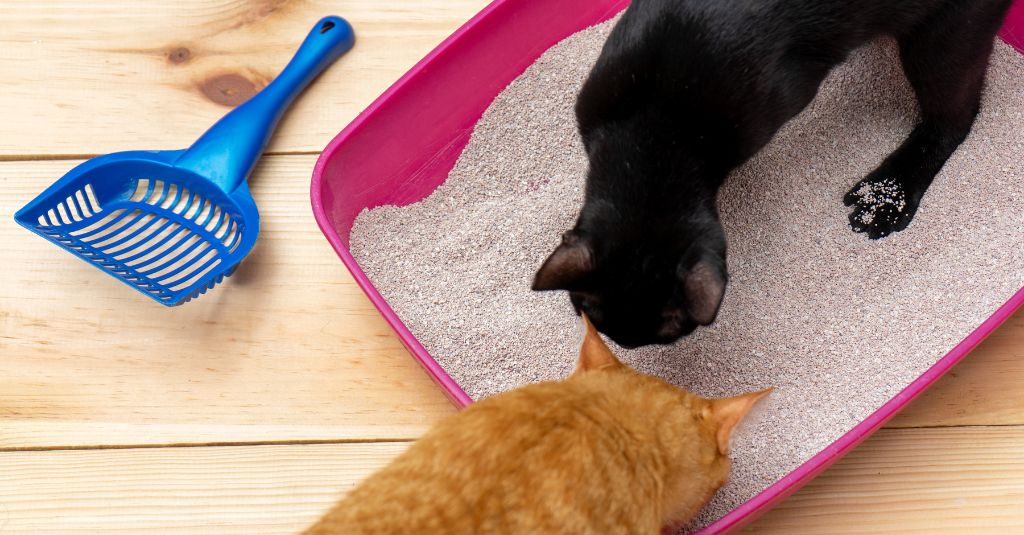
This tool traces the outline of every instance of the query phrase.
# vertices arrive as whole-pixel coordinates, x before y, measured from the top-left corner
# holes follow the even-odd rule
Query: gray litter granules
[[[860,422],[942,357],[1024,284],[1024,141],[1024,58],[1000,42],[995,50],[982,113],[972,133],[933,184],[909,229],[876,242],[850,230],[842,195],[900,144],[916,121],[916,105],[891,42],[863,48],[830,75],[814,103],[783,129],[763,152],[731,176],[718,200],[729,241],[730,286],[717,322],[672,346],[618,351],[631,365],[707,396],[726,396],[770,386],[777,388],[735,439],[733,477],[699,518],[698,525],[706,525],[764,489]],[[573,223],[581,202],[587,163],[575,129],[573,101],[611,26],[607,24],[576,34],[550,50],[496,99],[477,125],[471,141],[445,183],[428,198],[409,207],[383,207],[361,213],[352,232],[352,250],[359,263],[404,322],[452,377],[475,399],[535,381],[565,377],[574,366],[580,329],[565,293],[535,293],[529,289],[535,271]]]

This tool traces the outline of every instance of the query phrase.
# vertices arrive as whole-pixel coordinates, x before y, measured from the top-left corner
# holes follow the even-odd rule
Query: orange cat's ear
[[[586,332],[581,348],[576,372],[596,370],[612,367],[622,366],[622,364],[607,346],[596,329],[585,314],[580,315],[585,326]]]
[[[731,434],[743,418],[755,405],[759,400],[770,393],[773,389],[769,388],[764,390],[730,398],[710,400],[710,418],[716,429],[716,438],[719,451],[724,455],[729,455]]]

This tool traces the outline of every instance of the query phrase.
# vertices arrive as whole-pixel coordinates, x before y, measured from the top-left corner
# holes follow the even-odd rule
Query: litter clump
[[[879,181],[864,182],[855,193],[858,198],[859,204],[863,209],[858,218],[862,224],[871,224],[879,212],[888,207],[890,216],[902,213],[906,207],[906,195],[901,185],[891,178],[886,178]]]

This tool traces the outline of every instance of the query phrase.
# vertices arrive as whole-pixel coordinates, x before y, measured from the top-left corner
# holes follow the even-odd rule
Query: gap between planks
[[[324,439],[249,441],[203,442],[121,444],[73,445],[68,445],[12,447],[0,447],[0,453],[29,452],[80,451],[105,450],[125,450],[148,449],[177,448],[214,448],[237,447],[281,446],[324,445],[367,444],[393,444],[410,443],[416,440],[412,438],[349,438],[347,439]]]
[[[83,161],[102,156],[110,153],[88,154],[81,154],[69,153],[67,154],[0,154],[0,163],[11,162],[45,162],[52,161],[56,162],[81,160]],[[310,150],[288,150],[284,151],[268,151],[263,153],[260,157],[279,156],[319,156],[322,151]],[[178,150],[169,147],[167,150]]]
[[[186,442],[119,444],[101,444],[26,446],[0,447],[0,453],[72,451],[114,450],[192,448],[216,448],[239,447],[320,445],[373,444],[406,444],[415,442],[418,438],[397,438],[382,437],[376,438],[301,439],[289,440]],[[1012,428],[1024,430],[1024,424],[995,424],[993,425],[932,425],[893,427],[884,426],[875,432],[886,431],[999,429]]]

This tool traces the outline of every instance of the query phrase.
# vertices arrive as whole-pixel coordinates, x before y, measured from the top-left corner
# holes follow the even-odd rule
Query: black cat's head
[[[670,343],[715,320],[726,289],[726,241],[716,208],[717,192],[728,173],[741,159],[737,151],[737,124],[727,112],[732,106],[707,106],[729,93],[707,94],[703,66],[671,51],[685,31],[678,19],[663,16],[651,25],[627,12],[608,39],[598,61],[578,95],[575,110],[580,134],[589,162],[584,204],[576,224],[538,271],[532,287],[536,290],[567,290],[577,311],[585,313],[597,328],[623,347]]]
[[[727,278],[724,234],[715,217],[702,217],[689,228],[676,228],[677,235],[672,239],[661,239],[658,233],[649,233],[648,239],[634,240],[607,233],[595,234],[580,225],[565,234],[561,243],[537,272],[533,285],[533,290],[567,290],[577,312],[585,313],[599,330],[621,346],[629,348],[652,344],[669,344],[714,321],[725,293]]]
[[[718,219],[716,193],[727,172],[705,148],[719,146],[700,137],[709,131],[696,122],[671,120],[656,105],[637,108],[631,103],[610,104],[600,85],[588,83],[577,102],[577,116],[589,163],[584,203],[576,223],[538,271],[533,284],[533,290],[567,290],[578,313],[584,311],[598,329],[623,347],[671,343],[716,319],[727,282],[725,233]]]

